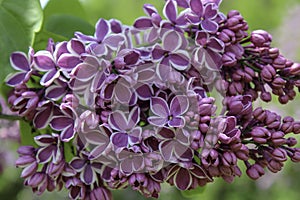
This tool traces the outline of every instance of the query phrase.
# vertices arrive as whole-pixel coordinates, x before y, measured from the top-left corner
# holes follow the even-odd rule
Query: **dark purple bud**
[[[236,55],[235,54],[230,52],[226,52],[222,57],[222,62],[224,66],[232,67],[236,65],[237,63]]]
[[[270,48],[268,49],[269,53],[269,57],[274,59],[274,62],[279,56],[280,58],[279,53],[279,49],[277,48]],[[282,63],[282,61],[278,62],[276,60],[276,63],[280,63],[278,64]],[[274,68],[278,69],[282,69],[280,68],[281,66],[278,68],[274,66]]]
[[[37,162],[31,162],[33,163],[24,168],[21,174],[22,179],[23,178],[26,178],[33,175],[36,171],[38,167],[38,166]]]
[[[300,133],[300,122],[294,122],[293,125],[293,133],[298,134]]]
[[[280,171],[281,171],[282,167],[283,167],[283,163],[281,162],[279,162],[275,160],[271,160],[269,161],[267,166],[270,171],[274,173],[276,173]]]
[[[293,75],[299,75],[300,73],[300,63],[294,63],[290,68],[290,73]]]
[[[287,62],[286,58],[281,55],[278,56],[278,57],[273,60],[272,66],[276,69],[284,69],[286,66],[286,62]]]
[[[266,114],[264,110],[260,107],[256,108],[253,112],[253,114],[254,118],[262,122],[265,120],[266,116]]]
[[[285,150],[281,148],[276,148],[271,152],[272,154],[273,159],[279,162],[283,162],[287,160],[287,154]]]
[[[249,159],[249,150],[247,146],[243,144],[242,143],[241,149],[236,152],[235,153],[237,157],[238,158],[245,161]]]
[[[266,143],[269,138],[270,138],[271,134],[266,128],[262,127],[254,127],[256,128],[252,129],[251,133],[250,133],[253,138],[254,141],[258,143],[262,144]]]
[[[276,72],[274,68],[270,65],[265,65],[267,66],[264,66],[261,72],[261,76],[263,79],[264,80],[268,82],[271,82],[275,76],[276,74]]]
[[[276,77],[272,82],[272,87],[277,88],[275,89],[279,88],[277,89],[282,88],[283,88],[286,83],[286,81],[280,77]]]
[[[269,92],[262,92],[260,95],[260,97],[263,101],[268,102],[270,102],[272,99],[271,93]]]
[[[35,161],[37,160],[33,157],[29,155],[24,155],[26,156],[22,156],[17,159],[15,163],[16,166],[19,167],[23,167],[28,165],[34,162]]]
[[[246,172],[249,177],[255,180],[259,178],[260,177],[265,174],[264,169],[261,165],[257,164],[255,164],[253,165],[248,168],[247,168]]]
[[[300,148],[294,148],[294,150],[292,156],[290,156],[292,161],[295,162],[300,162]]]
[[[286,139],[286,144],[290,147],[295,146],[297,143],[297,139],[293,137],[290,137]]]
[[[251,33],[250,39],[253,44],[258,47],[269,47],[271,43],[272,39],[272,36],[267,32],[263,30],[256,30]]]

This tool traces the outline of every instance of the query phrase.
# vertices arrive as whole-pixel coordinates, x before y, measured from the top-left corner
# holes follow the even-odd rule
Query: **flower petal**
[[[203,15],[203,5],[201,0],[190,0],[190,7],[192,11],[200,17]]]
[[[109,26],[108,22],[104,19],[101,18],[101,20],[100,18],[96,24],[96,28],[95,37],[97,38],[98,42],[102,42],[106,35],[108,34],[109,30]]]
[[[120,148],[127,147],[128,143],[128,135],[126,133],[122,133],[118,132],[118,133],[113,134],[111,140],[114,145],[118,148]]]
[[[153,97],[152,99],[151,97],[150,103],[150,107],[152,112],[156,115],[161,117],[162,118],[168,118],[170,114],[170,111],[168,105],[166,101],[160,97]]]
[[[47,73],[43,75],[42,80],[41,78],[40,83],[42,86],[46,86],[46,87],[52,84],[54,80],[58,78],[60,75],[60,71],[55,70],[57,69],[53,69],[47,72]]]
[[[173,117],[173,118],[169,120],[168,125],[171,127],[184,127],[185,123],[185,118],[181,116],[176,116],[178,117]]]
[[[145,17],[141,17],[139,18],[135,21],[133,26],[136,28],[141,29],[145,29],[149,28],[153,26],[152,23],[151,19]]]
[[[25,53],[21,52],[15,52],[11,54],[10,58],[10,62],[12,67],[17,70],[25,71],[29,71],[30,69],[30,65],[27,59],[27,57]]]
[[[170,0],[168,0],[164,7],[163,12],[164,16],[170,20],[170,21],[174,23],[176,22],[177,14],[177,5],[176,1]]]
[[[56,66],[55,65],[53,56],[49,51],[41,50],[43,51],[38,51],[34,56],[34,60],[37,68],[42,71],[47,71],[53,69],[55,69]]]
[[[82,62],[79,58],[79,57],[72,54],[65,53],[63,54],[62,54],[58,60],[57,65],[58,63],[58,66],[64,70],[69,71],[70,71],[74,68],[80,63]]]
[[[182,43],[182,38],[180,34],[176,31],[175,31],[172,30],[165,33],[162,38],[163,48],[168,51],[171,52],[178,50],[181,47]]]
[[[218,29],[218,24],[215,22],[208,19],[206,19],[202,21],[201,26],[203,29],[211,33],[215,33]]]
[[[174,183],[176,187],[180,190],[185,190],[189,189],[189,188],[192,184],[192,177],[188,170],[183,168],[180,168],[178,172],[175,174],[174,179]]]
[[[170,109],[171,113],[174,117],[177,116],[181,115],[187,111],[189,107],[189,100],[187,96],[183,95],[179,95],[175,96],[172,100],[170,104]]]
[[[125,131],[127,127],[127,120],[124,114],[124,112],[118,110],[113,112],[109,115],[108,122],[109,126],[110,125],[112,129],[120,131]]]
[[[16,73],[11,75],[7,77],[6,82],[6,84],[12,87],[16,86],[17,85],[22,84],[25,80],[26,82],[26,77],[27,73],[25,72],[26,73],[22,72],[18,72]]]

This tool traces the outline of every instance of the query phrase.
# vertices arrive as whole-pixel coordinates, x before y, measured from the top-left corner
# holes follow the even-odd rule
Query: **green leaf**
[[[29,123],[23,120],[21,120],[19,121],[20,131],[21,143],[22,145],[37,146],[34,140],[34,138],[36,135],[40,135],[36,132],[33,132],[32,127]]]
[[[36,51],[45,49],[47,46],[49,38],[52,38],[55,42],[59,42],[68,40],[69,39],[65,37],[60,35],[55,34],[45,30],[42,30],[36,34],[34,43],[33,47],[35,50]]]
[[[86,15],[85,11],[82,6],[78,0],[50,0],[46,6],[44,10],[45,22],[47,22],[48,18],[52,16],[53,15],[59,14],[63,14],[75,16],[84,19],[86,19]]]
[[[206,186],[202,186],[200,187],[200,186],[195,189],[191,190],[181,191],[182,196],[186,198],[193,198],[197,197],[202,194],[205,190]]]
[[[63,36],[70,39],[74,37],[74,33],[75,31],[79,31],[85,34],[88,34],[93,35],[94,31],[95,31],[93,26],[84,20],[76,16],[69,15],[65,14],[57,14],[50,16],[45,23],[45,30],[46,30],[55,34]]]
[[[63,143],[64,147],[64,154],[66,162],[70,162],[74,157],[74,153],[76,150],[75,146],[73,144],[73,140],[67,143]]]
[[[35,32],[39,31],[41,27],[43,18],[43,13],[40,4],[38,0],[0,0],[0,28],[1,32],[0,37],[0,69],[1,67],[0,79],[1,83],[9,73],[13,71],[12,67],[10,66],[9,59],[10,54],[14,51],[21,51],[28,52],[28,47],[32,45],[34,37]],[[0,89],[2,92],[2,85]]]

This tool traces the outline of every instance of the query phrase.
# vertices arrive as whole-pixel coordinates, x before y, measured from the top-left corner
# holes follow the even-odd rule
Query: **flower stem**
[[[12,121],[21,120],[22,118],[22,117],[14,115],[9,115],[1,113],[0,114],[0,119]]]

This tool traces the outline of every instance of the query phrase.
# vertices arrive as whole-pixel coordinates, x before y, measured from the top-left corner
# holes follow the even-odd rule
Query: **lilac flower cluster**
[[[11,66],[19,72],[8,77],[6,83],[13,88],[8,100],[12,109],[30,123],[40,134],[34,138],[37,146],[21,146],[18,151],[20,156],[16,163],[17,167],[24,168],[21,175],[25,180],[25,185],[32,187],[34,192],[41,194],[46,190],[50,191],[68,188],[70,199],[112,199],[110,189],[120,189],[129,187],[140,192],[145,196],[157,198],[164,182],[174,185],[180,190],[189,190],[205,185],[219,176],[229,183],[242,174],[237,160],[242,160],[246,167],[246,173],[251,179],[256,179],[263,175],[267,169],[273,172],[279,172],[288,158],[295,162],[300,162],[300,149],[294,147],[298,141],[288,134],[300,134],[300,123],[291,117],[282,117],[261,107],[255,108],[253,102],[259,98],[264,101],[271,101],[271,92],[278,97],[281,103],[286,103],[297,95],[294,89],[300,87],[300,64],[288,60],[282,56],[277,48],[271,47],[272,36],[263,30],[254,31],[248,36],[248,25],[238,11],[230,11],[227,16],[219,11],[220,0],[166,0],[162,17],[155,7],[149,4],[144,5],[144,10],[147,16],[138,18],[132,26],[127,26],[116,20],[99,19],[95,27],[95,33],[92,37],[77,31],[71,40],[56,43],[49,38],[47,49],[35,52],[31,47],[28,53],[16,52],[11,55]],[[215,99],[209,95],[214,88],[223,96],[223,108],[220,114],[216,113]]]

